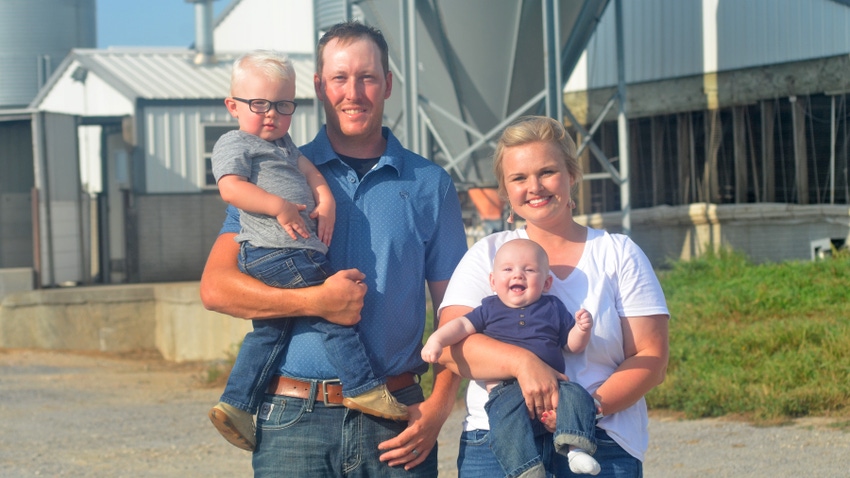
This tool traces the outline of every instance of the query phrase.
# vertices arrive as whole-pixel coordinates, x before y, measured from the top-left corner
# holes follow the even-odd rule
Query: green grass
[[[850,416],[850,260],[850,254],[841,254],[832,259],[815,262],[793,262],[754,265],[740,254],[725,252],[686,262],[676,262],[659,274],[671,314],[670,329],[670,359],[666,381],[647,395],[650,408],[682,412],[689,418],[741,415],[758,422],[775,422],[803,416]]]

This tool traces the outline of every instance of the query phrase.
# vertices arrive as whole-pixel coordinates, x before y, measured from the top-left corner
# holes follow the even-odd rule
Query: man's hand
[[[366,276],[356,269],[346,269],[338,272],[327,278],[325,282],[319,287],[323,288],[322,295],[328,299],[321,302],[323,311],[321,315],[325,320],[339,325],[350,326],[358,323],[361,318],[360,313],[363,307],[367,286],[362,282]]]
[[[427,400],[418,404],[408,405],[409,420],[407,428],[396,437],[379,444],[379,451],[384,452],[379,456],[380,461],[385,462],[390,466],[404,465],[405,470],[409,470],[419,465],[429,456],[437,441],[440,430],[448,415],[442,411],[442,407],[438,407],[431,401]]]

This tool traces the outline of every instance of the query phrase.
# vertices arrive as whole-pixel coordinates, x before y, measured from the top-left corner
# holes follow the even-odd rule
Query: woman
[[[582,176],[577,160],[575,144],[558,121],[544,117],[523,117],[506,128],[495,152],[494,167],[501,195],[508,200],[513,212],[526,219],[526,228],[492,234],[472,246],[454,273],[439,312],[442,324],[465,314],[491,294],[488,278],[495,252],[505,241],[524,237],[539,243],[548,253],[554,280],[550,293],[561,299],[572,313],[584,307],[594,316],[593,333],[585,354],[565,354],[566,370],[556,372],[527,350],[476,334],[448,349],[442,362],[458,374],[479,380],[518,379],[532,419],[542,419],[550,430],[555,421],[552,415],[557,403],[557,380],[566,378],[578,382],[592,394],[603,417],[597,420],[598,448],[594,456],[602,466],[601,477],[641,477],[642,463],[648,444],[647,417],[644,395],[664,379],[668,358],[668,312],[662,290],[649,261],[639,247],[627,237],[585,227],[575,222],[571,213],[575,205],[572,196]],[[488,395],[479,382],[471,382],[467,394],[468,411],[458,457],[459,476],[468,477],[505,475],[489,447],[487,416],[483,408]],[[566,458],[554,452],[542,437],[539,443],[548,472],[558,476],[571,476]]]

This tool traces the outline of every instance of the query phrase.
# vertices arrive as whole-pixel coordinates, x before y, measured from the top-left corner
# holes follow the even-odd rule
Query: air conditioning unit
[[[824,238],[811,241],[811,257],[813,261],[832,258],[833,252],[843,248],[845,244],[846,240],[842,238]]]

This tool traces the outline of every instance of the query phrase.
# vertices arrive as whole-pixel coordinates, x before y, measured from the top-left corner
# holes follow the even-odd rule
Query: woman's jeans
[[[580,385],[569,381],[559,381],[559,401],[557,409],[557,421],[554,435],[548,433],[543,425],[537,420],[529,419],[527,407],[521,390],[515,379],[499,383],[490,393],[489,399],[485,406],[488,415],[490,427],[490,446],[502,469],[501,476],[516,477],[533,468],[538,467],[544,462],[538,443],[538,438],[551,438],[555,446],[555,451],[566,456],[570,445],[576,446],[593,455],[597,447],[595,441],[596,409],[592,396]]]
[[[490,447],[490,432],[486,430],[470,430],[461,433],[458,460],[458,478],[471,478],[504,476],[504,472]],[[641,461],[630,455],[612,439],[608,435],[603,429],[597,427],[595,433],[597,448],[594,458],[601,464],[601,472],[594,478],[643,478]],[[576,475],[570,471],[567,457],[555,452],[552,440],[537,437],[536,441],[542,453],[548,476],[556,478],[585,478],[589,475]]]
[[[221,401],[252,414],[256,413],[260,401],[267,390],[271,377],[276,373],[279,360],[285,347],[288,343],[293,318],[258,320],[253,321],[254,330],[245,336],[227,383]],[[240,248],[238,265],[241,271],[252,276],[273,287],[286,288],[300,288],[322,284],[333,272],[325,255],[320,252],[308,249],[273,249],[253,247],[243,241]],[[310,322],[313,327],[324,334],[324,343],[329,359],[338,372],[345,396],[355,396],[384,383],[384,379],[376,377],[372,370],[370,359],[355,327],[344,327],[314,316]]]

